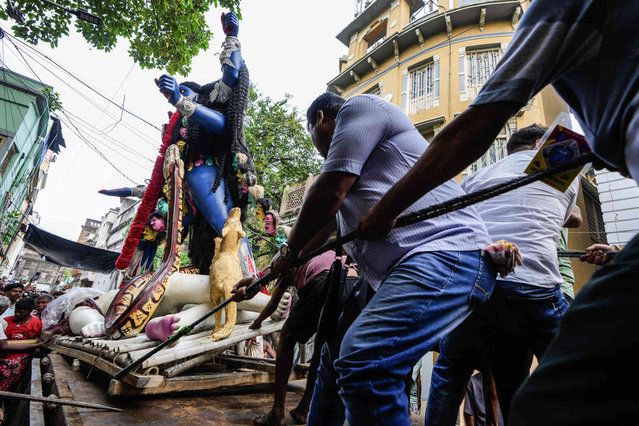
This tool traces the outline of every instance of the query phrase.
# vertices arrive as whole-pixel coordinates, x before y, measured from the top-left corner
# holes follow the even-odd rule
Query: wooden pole
[[[99,404],[68,400],[63,399],[49,398],[30,395],[26,394],[3,391],[0,391],[0,397],[26,400],[40,402],[81,407],[90,408],[102,409],[120,412],[124,410],[117,408]]]

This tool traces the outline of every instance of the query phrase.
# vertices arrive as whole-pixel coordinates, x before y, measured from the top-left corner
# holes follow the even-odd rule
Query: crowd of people
[[[31,364],[35,350],[46,348],[46,343],[40,340],[42,329],[41,315],[47,304],[65,292],[59,291],[51,293],[37,289],[32,280],[28,283],[24,280],[10,282],[4,275],[0,284],[0,390],[5,391],[26,393],[30,387]],[[0,398],[0,423],[17,405],[17,400]]]
[[[545,129],[527,128],[513,135],[508,157],[470,177],[461,187],[453,179],[488,149],[507,121],[547,85],[552,85],[572,109],[597,160],[594,167],[616,170],[639,181],[639,76],[636,20],[639,14],[637,4],[573,0],[562,1],[537,0],[528,7],[504,56],[469,108],[457,116],[427,144],[400,108],[373,95],[358,95],[347,100],[330,92],[320,95],[307,110],[307,123],[313,144],[325,159],[322,172],[307,193],[295,226],[268,269],[275,275],[286,275],[299,256],[321,245],[336,228],[343,234],[355,232],[358,238],[343,247],[358,265],[361,275],[353,293],[367,293],[351,306],[345,303],[339,325],[323,346],[307,424],[375,424],[410,425],[406,380],[422,356],[431,349],[440,353],[435,366],[425,424],[437,426],[454,425],[460,404],[473,370],[490,371],[506,423],[516,425],[570,424],[634,424],[639,416],[635,389],[636,307],[639,237],[633,239],[610,260],[606,253],[620,248],[599,244],[587,248],[582,260],[603,265],[569,305],[561,290],[563,281],[556,253],[562,230],[574,221],[577,182],[563,192],[536,183],[482,203],[397,229],[396,218],[524,174]],[[487,248],[499,238],[517,244],[524,261],[499,263]],[[283,424],[279,408],[257,419],[257,424]],[[251,280],[246,278],[234,287],[237,300],[252,296],[244,290]],[[528,376],[533,353],[540,365]]]
[[[285,424],[284,399],[294,345],[316,333],[317,346],[304,399],[291,414],[296,421],[314,425],[410,425],[409,386],[416,366],[427,351],[438,351],[426,412],[426,425],[454,426],[464,394],[469,395],[466,413],[476,425],[481,422],[478,387],[494,388],[498,400],[483,398],[484,418],[493,417],[499,404],[505,425],[566,425],[635,424],[638,414],[635,367],[639,253],[639,236],[622,249],[600,243],[586,248],[581,260],[602,266],[569,304],[561,288],[565,284],[556,254],[564,228],[579,222],[576,204],[578,180],[563,192],[538,182],[475,205],[403,227],[394,227],[398,217],[523,175],[547,129],[534,125],[519,130],[508,140],[508,156],[458,184],[454,178],[488,149],[507,121],[550,83],[573,110],[597,159],[595,166],[616,170],[639,181],[639,47],[635,42],[639,7],[632,2],[534,0],[527,9],[506,52],[473,103],[427,143],[400,107],[372,95],[358,95],[347,100],[330,92],[320,95],[307,109],[307,125],[314,146],[325,160],[322,171],[307,193],[297,221],[267,269],[279,279],[270,303],[250,327],[258,330],[288,286],[294,286],[301,296],[283,328],[276,355],[276,388],[273,409],[255,419],[257,425]],[[5,287],[11,311],[4,333],[11,339],[29,340],[40,332],[35,299],[23,296],[24,287]],[[38,342],[25,342],[17,349],[2,343],[2,387],[15,385]],[[342,247],[351,259],[342,266],[342,256],[331,252],[299,266],[295,260],[325,243],[335,232],[339,235],[355,232],[358,238]],[[256,278],[246,277],[233,288],[236,301],[252,297],[245,289]],[[506,240],[510,251],[501,257],[495,250],[497,240]],[[529,376],[533,354],[540,364]]]

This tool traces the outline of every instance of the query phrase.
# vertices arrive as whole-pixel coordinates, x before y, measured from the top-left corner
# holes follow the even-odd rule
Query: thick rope
[[[504,183],[496,185],[431,206],[419,211],[399,217],[396,222],[394,228],[403,227],[452,212],[486,200],[529,184],[570,170],[577,169],[594,160],[594,154],[589,153],[555,168],[520,177]],[[190,333],[193,328],[232,302],[234,298],[229,298],[215,307],[190,325],[183,327],[175,334],[155,348],[120,371],[114,377],[119,379],[165,347],[173,343],[183,336]],[[334,250],[346,243],[356,239],[356,232],[351,232],[330,242],[300,258],[295,261],[292,267],[302,264],[315,257],[329,250]],[[258,290],[277,277],[273,273],[269,273],[246,287],[246,293],[250,294]]]

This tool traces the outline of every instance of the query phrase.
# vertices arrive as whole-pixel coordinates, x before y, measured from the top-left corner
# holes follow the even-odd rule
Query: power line
[[[109,164],[120,174],[128,180],[135,184],[138,183],[127,175],[114,164],[96,147],[85,137],[84,137],[80,131],[77,127],[69,117],[64,109],[61,109],[61,112],[67,117],[67,121],[72,127],[72,132],[74,133],[92,149],[103,159]],[[40,78],[23,56],[21,51],[14,45],[14,46],[22,58],[29,69],[40,82],[42,85],[46,85]]]
[[[12,34],[5,32],[10,38],[15,40],[42,56],[55,65],[61,70],[79,82],[93,92],[118,108],[159,131],[161,131],[161,129],[155,125],[145,119],[123,107],[114,102],[113,101],[73,74],[64,67],[60,65],[48,56],[27,43],[17,38]]]
[[[127,175],[108,159],[102,152],[83,136],[79,129],[75,125],[69,117],[63,108],[61,111],[67,119],[67,123],[72,126],[71,131],[83,141],[103,159],[109,164],[121,175],[131,182],[136,185],[138,183]]]
[[[107,111],[101,106],[78,90],[78,88],[66,81],[53,71],[43,64],[37,59],[32,56],[27,52],[24,52],[24,54],[47,71],[66,86],[90,104],[100,111],[104,111],[105,114],[114,119],[117,119],[118,117]],[[143,134],[125,122],[121,125],[147,144],[157,149],[158,143],[152,141],[147,135]]]
[[[112,143],[118,146],[124,150],[141,158],[154,164],[155,160],[148,158],[141,152],[133,149],[123,144],[117,140],[101,132],[97,132],[103,137],[110,139]],[[117,151],[108,142],[100,141],[95,138],[96,142],[100,142],[111,150],[137,165],[150,171],[147,167],[133,161],[131,159]],[[44,84],[35,71],[26,60],[22,54],[22,51],[14,45],[20,57],[25,64],[39,81]],[[95,130],[99,130],[76,115],[67,110],[68,113],[84,123],[84,127],[91,132],[95,132]],[[40,65],[43,66],[39,62],[35,61]],[[28,56],[33,59],[29,54]]]

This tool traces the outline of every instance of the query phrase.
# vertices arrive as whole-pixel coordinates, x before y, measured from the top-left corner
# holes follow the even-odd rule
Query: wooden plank
[[[170,363],[207,352],[214,351],[222,352],[226,349],[238,343],[250,338],[279,331],[282,328],[284,321],[275,322],[270,320],[265,322],[259,330],[252,330],[248,329],[248,325],[241,326],[241,328],[236,328],[233,333],[229,338],[214,342],[210,339],[211,331],[208,332],[208,335],[192,341],[179,341],[174,347],[165,349],[147,360],[142,365],[143,369]],[[149,351],[143,350],[130,353],[133,361]]]
[[[271,359],[262,359],[244,356],[234,355],[228,355],[219,355],[216,359],[220,362],[232,368],[246,368],[269,372],[275,374],[275,360]],[[300,374],[307,374],[309,365],[299,364],[294,367]]]
[[[109,386],[108,395],[113,396],[155,395],[216,389],[217,388],[239,386],[244,386],[274,382],[274,374],[263,371],[249,371],[245,372],[215,373],[185,376],[167,379],[163,385],[159,387],[141,389],[133,387],[119,380],[112,379]],[[290,376],[289,380],[298,380],[305,377],[303,374],[293,371]]]
[[[112,376],[120,370],[120,367],[109,361],[92,354],[80,350],[52,344],[49,348],[57,352],[80,360],[91,365]],[[123,380],[132,386],[141,388],[146,387],[154,387],[161,386],[165,379],[164,376],[158,375],[141,375],[130,373]]]
[[[31,368],[32,373],[31,380],[31,395],[38,397],[43,397],[40,364],[39,359],[35,358]],[[44,425],[44,406],[42,402],[32,402],[30,405],[30,424],[35,425]]]

